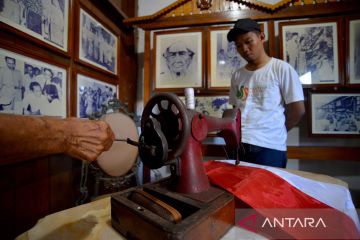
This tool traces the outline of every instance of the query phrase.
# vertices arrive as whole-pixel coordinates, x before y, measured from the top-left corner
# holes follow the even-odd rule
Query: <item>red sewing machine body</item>
[[[241,134],[240,129],[240,111],[232,111],[225,112],[223,118],[213,118],[194,111],[188,110],[188,115],[190,115],[191,123],[191,133],[188,139],[183,152],[181,155],[180,172],[181,170],[180,177],[177,188],[177,191],[181,193],[199,193],[208,190],[210,186],[209,181],[202,163],[203,157],[201,149],[202,149],[202,141],[207,137],[208,133],[218,130],[221,130],[218,135],[224,138],[227,147],[237,150],[240,143]]]

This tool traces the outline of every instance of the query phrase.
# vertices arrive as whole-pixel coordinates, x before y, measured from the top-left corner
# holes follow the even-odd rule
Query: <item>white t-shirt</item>
[[[250,71],[243,67],[238,70],[232,75],[229,103],[237,107],[241,110],[241,122],[242,142],[277,150],[286,151],[286,144],[287,132],[285,124],[285,104],[304,100],[303,90],[297,73],[288,63],[278,59],[272,58],[266,65],[254,71]]]

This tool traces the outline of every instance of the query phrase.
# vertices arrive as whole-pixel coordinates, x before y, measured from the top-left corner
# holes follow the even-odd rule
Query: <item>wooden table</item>
[[[80,206],[64,210],[47,216],[39,220],[36,225],[16,238],[18,240],[49,239],[65,240],[72,239],[82,239],[87,240],[94,239],[105,240],[110,239],[115,240],[126,239],[111,227],[111,213],[110,196],[106,196],[106,197]],[[262,236],[238,227],[234,226],[229,232],[222,237],[222,239],[231,239],[233,240],[241,236],[241,239],[267,239]],[[289,170],[289,172],[311,179],[319,181],[341,185],[347,187],[346,183],[338,179],[324,175],[310,173],[306,172]]]

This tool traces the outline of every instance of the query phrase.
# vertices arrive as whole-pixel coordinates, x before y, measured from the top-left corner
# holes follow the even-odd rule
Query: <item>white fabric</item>
[[[242,142],[277,150],[286,151],[286,145],[287,131],[285,125],[285,104],[304,100],[303,90],[298,76],[295,70],[287,63],[278,59],[272,58],[266,65],[254,71],[248,71],[245,67],[241,68],[235,72],[232,78],[231,83],[229,103],[237,107],[241,110],[241,118]]]
[[[351,218],[354,222],[360,234],[360,225],[359,218],[353,203],[349,190],[345,187],[340,185],[329,183],[322,182],[302,177],[292,173],[282,170],[278,168],[266,166],[244,162],[240,162],[239,166],[244,166],[260,168],[271,172],[286,181],[294,187],[306,194],[331,207],[345,214]],[[228,163],[235,164],[235,160],[219,160],[219,161]]]

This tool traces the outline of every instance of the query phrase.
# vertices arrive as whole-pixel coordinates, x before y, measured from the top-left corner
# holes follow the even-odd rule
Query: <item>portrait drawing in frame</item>
[[[339,56],[341,56],[341,50],[338,38],[340,29],[338,27],[339,23],[337,19],[318,20],[311,20],[284,22],[279,23],[280,31],[280,42],[281,52],[280,52],[282,59],[289,63],[297,72],[300,78],[301,83],[305,86],[330,84],[331,85],[339,85],[341,80],[339,70],[342,61],[339,61]]]
[[[351,84],[359,84],[360,87],[360,17],[355,18],[357,19],[348,19],[347,24],[349,35],[347,44],[348,44],[348,61],[349,66],[348,71],[349,71],[348,76],[348,83]]]
[[[48,0],[44,1],[20,0],[4,0],[0,6],[0,20],[15,29],[25,33],[36,39],[37,39],[65,52],[68,52],[68,30],[69,8],[69,0]]]
[[[311,120],[310,124],[311,128],[311,135],[321,135],[330,136],[328,135],[340,136],[344,135],[349,136],[360,136],[360,92],[345,93],[317,92],[310,92],[310,110]]]
[[[67,73],[66,69],[40,61],[0,48],[0,113],[7,113],[21,115],[39,115],[67,117],[67,102],[66,104],[67,95],[66,91],[67,87]]]
[[[154,52],[155,54],[154,59],[155,67],[154,71],[155,89],[176,88],[182,88],[189,87],[200,88],[203,86],[202,77],[203,70],[202,66],[203,58],[202,32],[197,31],[193,31],[179,30],[181,31],[161,32],[154,33]]]
[[[112,84],[104,82],[82,74],[78,73],[77,76],[77,85],[76,89],[77,99],[77,117],[84,118],[93,118],[97,116],[101,116],[104,112],[103,111],[103,107],[108,105],[109,100],[113,99],[118,97],[117,85]]]
[[[107,72],[116,75],[118,74],[118,48],[119,42],[118,37],[102,24],[90,15],[84,10],[80,8],[79,44],[79,60],[80,60]]]

